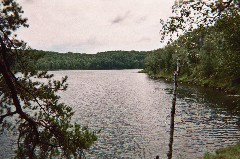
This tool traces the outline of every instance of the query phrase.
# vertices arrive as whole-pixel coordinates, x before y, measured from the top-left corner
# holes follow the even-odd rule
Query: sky
[[[17,0],[24,10],[24,17],[28,17],[29,28],[21,28],[17,33],[19,38],[27,42],[33,49],[61,52],[94,53],[106,51],[121,50],[128,50],[149,51],[163,47],[163,44],[159,43],[161,38],[159,34],[161,28],[160,19],[167,19],[171,14],[171,7],[175,0]]]

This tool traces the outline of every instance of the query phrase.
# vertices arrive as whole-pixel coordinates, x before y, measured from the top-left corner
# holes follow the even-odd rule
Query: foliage
[[[240,23],[240,14],[239,14],[237,1],[229,1],[225,3],[222,3],[215,1],[210,4],[200,1],[186,2],[179,6],[173,7],[173,11],[181,14],[173,17],[172,17],[165,23],[161,31],[164,41],[172,42],[160,51],[156,51],[149,55],[152,59],[146,61],[146,70],[153,76],[161,76],[165,77],[170,75],[174,70],[174,65],[179,57],[181,61],[181,71],[180,80],[191,83],[200,85],[209,86],[231,90],[240,91],[240,39],[239,41],[240,33],[239,29]],[[173,41],[175,34],[179,34],[178,39]],[[152,71],[157,68],[159,71]],[[154,67],[157,65],[162,67]],[[180,35],[181,32],[184,35]]]
[[[104,69],[130,69],[143,68],[144,66],[144,60],[147,54],[146,52],[130,51],[113,51],[103,52],[95,54],[91,54],[69,53],[60,53],[44,51],[32,50],[32,53],[35,54],[42,55],[42,59],[41,57],[37,62],[37,68],[40,70],[50,69],[51,70],[60,70],[58,69],[65,70],[82,70],[91,69],[95,70]]]
[[[203,158],[206,159],[239,159],[240,157],[240,144],[239,144],[225,148],[220,149],[216,151],[216,154],[206,153]]]
[[[211,0],[207,1],[199,0],[191,0],[187,1],[184,1],[179,4],[176,3],[172,8],[173,17],[172,15],[165,23],[162,19],[160,21],[162,25],[162,29],[160,31],[161,38],[162,42],[166,41],[171,42],[177,37],[193,31],[193,30],[197,29],[201,30],[209,27],[215,25],[216,21],[217,22],[224,17],[229,16],[237,15],[239,14],[239,10],[240,2],[237,0],[225,0],[227,1],[219,0]]]
[[[53,79],[53,75],[50,75],[43,71],[38,72],[33,65],[41,55],[32,54],[31,50],[27,49],[26,44],[22,41],[17,40],[15,35],[12,34],[21,26],[27,27],[27,19],[22,17],[22,8],[13,0],[2,0],[0,6],[0,47],[0,121],[1,131],[15,132],[18,136],[17,141],[17,147],[16,158],[51,158],[55,157],[62,158],[78,158],[82,156],[83,150],[89,148],[96,139],[96,133],[92,132],[88,129],[77,124],[72,124],[71,119],[74,113],[70,107],[60,102],[60,98],[57,94],[57,92],[66,90],[67,86],[66,82],[67,77],[62,78],[61,82]],[[17,74],[15,70],[21,71]]]

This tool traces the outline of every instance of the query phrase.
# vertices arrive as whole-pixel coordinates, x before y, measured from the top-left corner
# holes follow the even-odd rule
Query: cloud
[[[139,18],[136,20],[136,23],[140,24],[141,23],[146,21],[147,20],[147,16],[143,16]]]
[[[123,15],[119,15],[114,18],[111,22],[113,24],[121,23],[122,22],[129,17],[130,13],[130,11],[128,11]]]
[[[96,0],[92,1],[86,0],[73,0],[69,1],[63,0],[53,0],[49,1],[45,0],[16,0],[23,7],[24,13],[23,17],[27,17],[30,27],[26,29],[20,29],[17,33],[19,38],[27,42],[32,48],[46,50],[64,52],[78,52],[95,53],[100,51],[117,50],[151,50],[161,47],[159,32],[160,29],[159,18],[167,18],[171,13],[171,6],[174,2],[174,0],[123,0],[119,1],[107,0]]]
[[[33,0],[24,0],[23,3],[33,3],[35,1]]]
[[[141,38],[136,42],[150,42],[151,40],[151,38],[147,37],[143,37]]]

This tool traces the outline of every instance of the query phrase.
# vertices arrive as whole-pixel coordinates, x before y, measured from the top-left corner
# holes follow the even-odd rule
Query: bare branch
[[[0,124],[2,124],[4,118],[10,116],[14,116],[12,115],[17,114],[17,111],[13,111],[15,112],[6,113],[8,114],[2,115],[0,117]]]

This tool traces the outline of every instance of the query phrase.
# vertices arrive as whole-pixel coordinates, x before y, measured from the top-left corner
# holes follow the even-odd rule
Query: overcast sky
[[[25,11],[24,16],[28,18],[29,28],[25,29],[20,29],[18,32],[18,37],[24,40],[34,49],[62,52],[95,53],[103,51],[120,50],[132,50],[147,51],[156,49],[161,47],[159,31],[160,29],[160,18],[165,19],[171,15],[171,7],[175,0],[18,0],[18,1]]]

